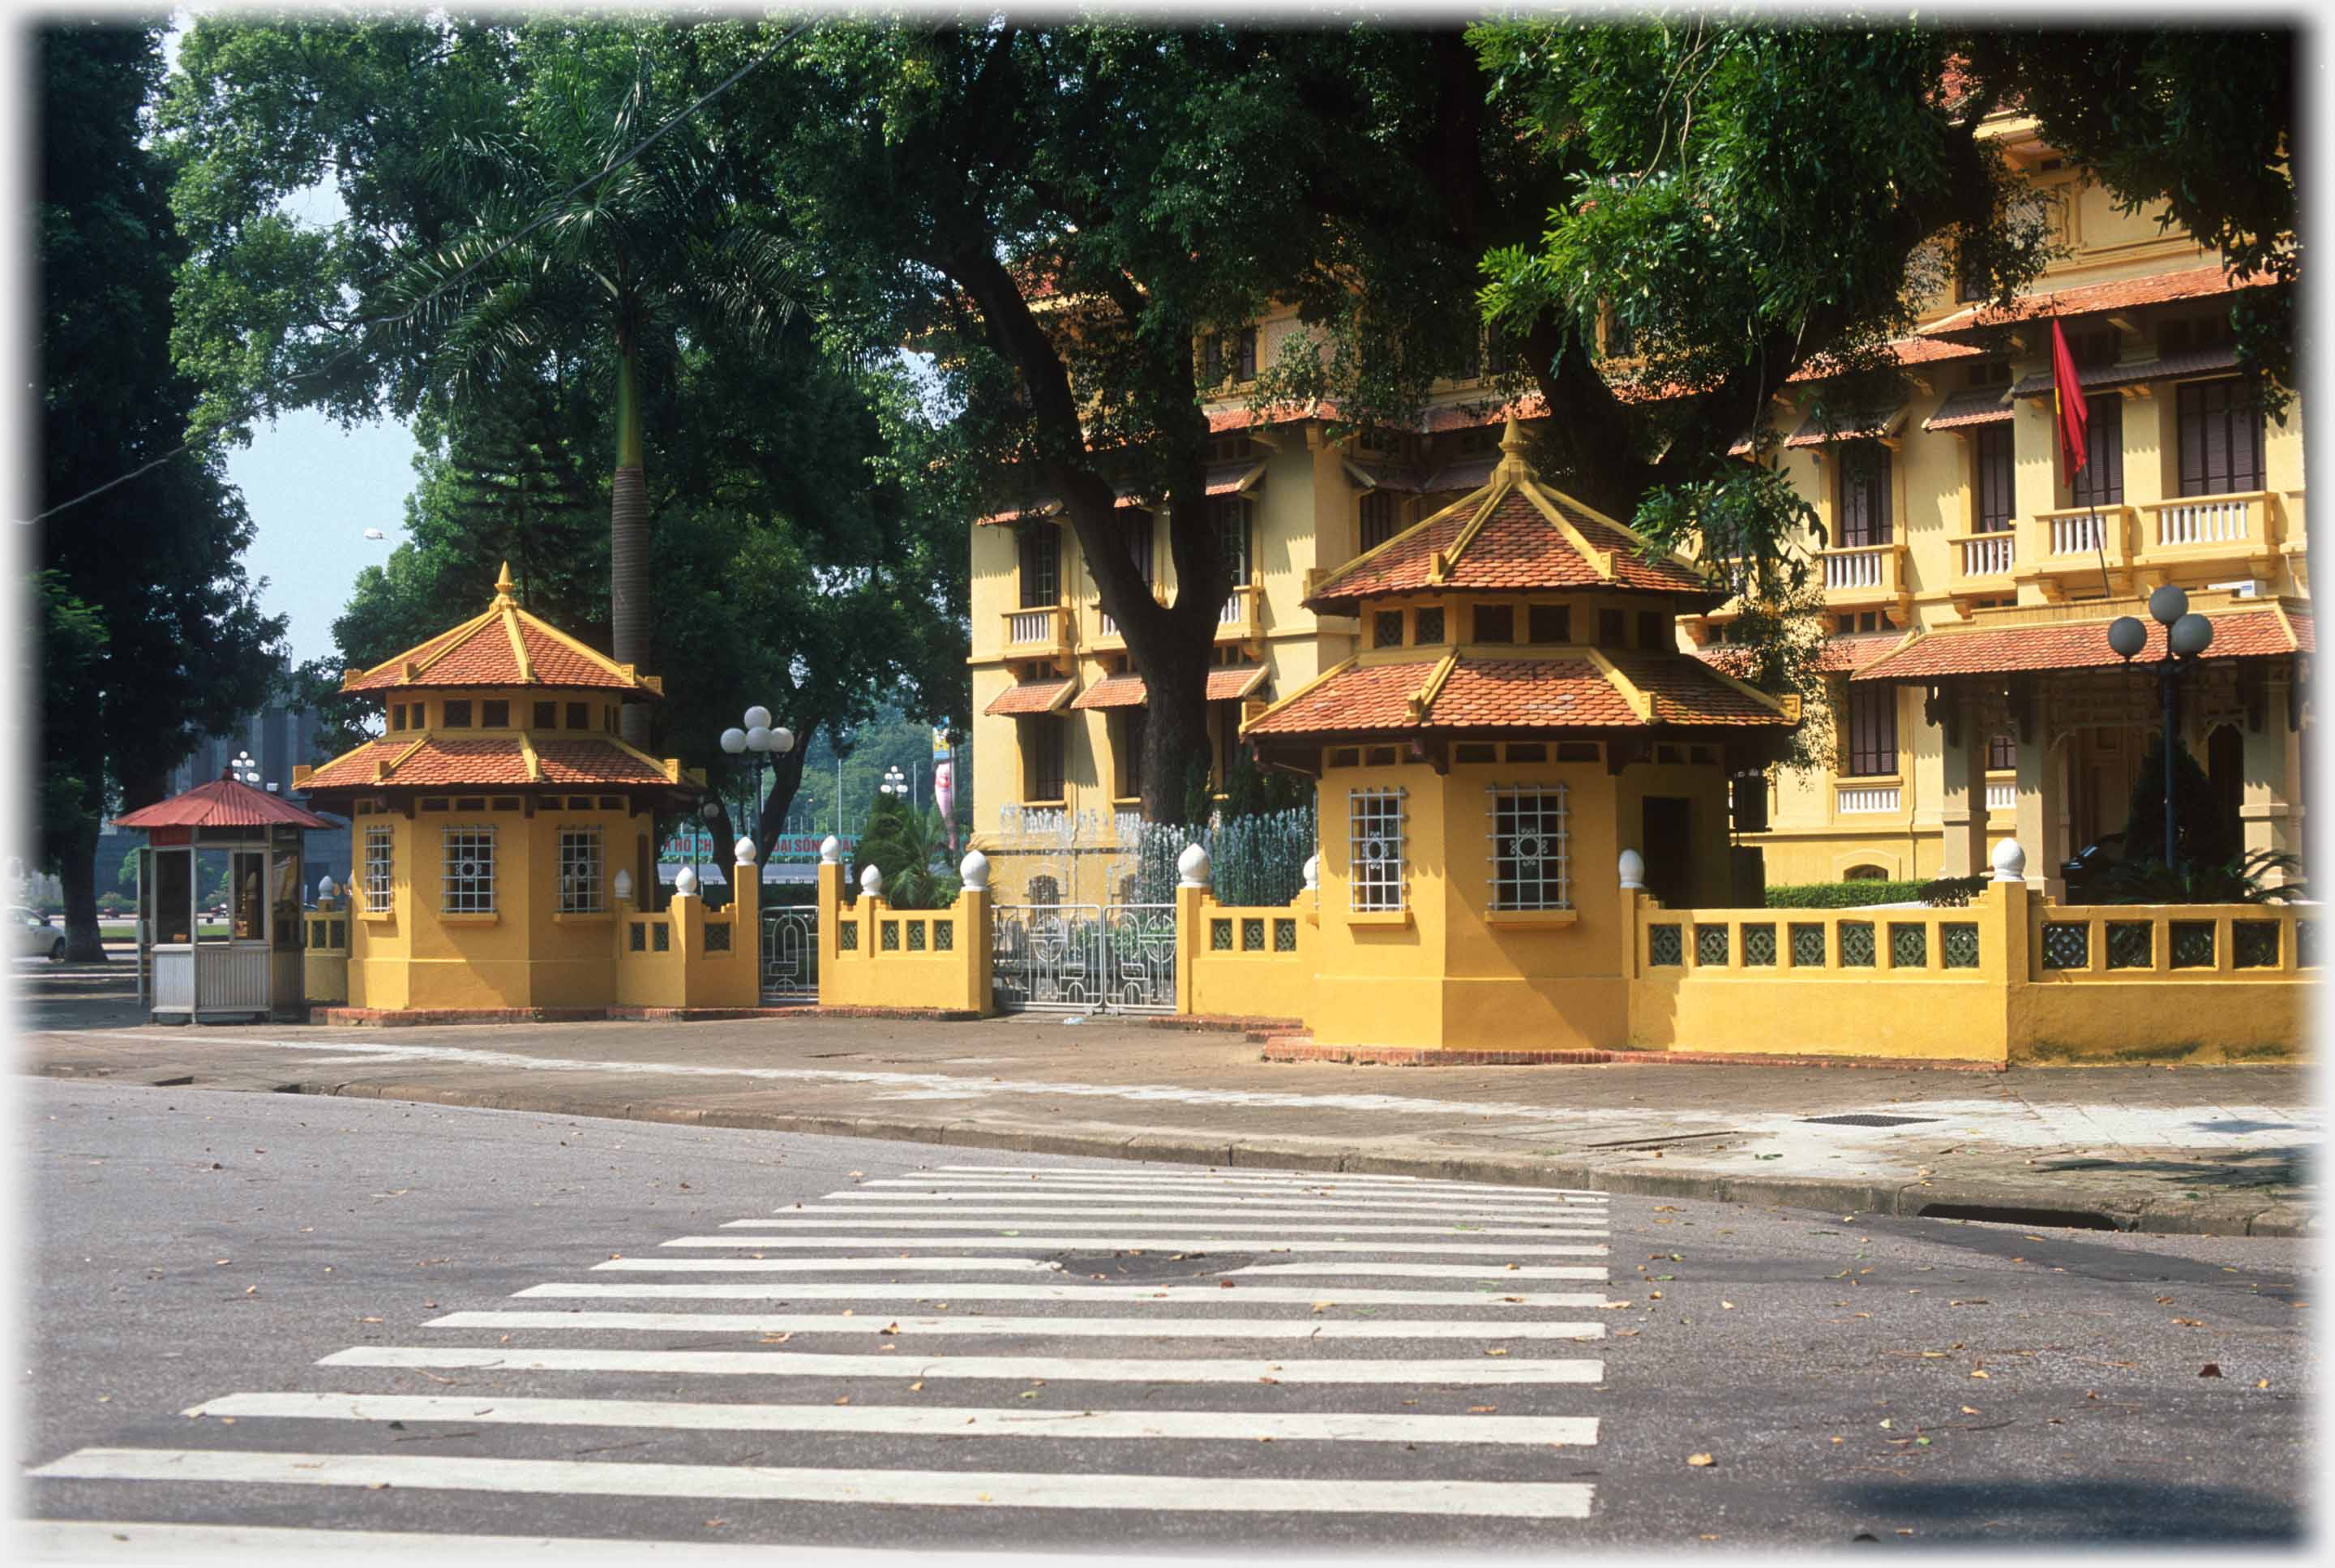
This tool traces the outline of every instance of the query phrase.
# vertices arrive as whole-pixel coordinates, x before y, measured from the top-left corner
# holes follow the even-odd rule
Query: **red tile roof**
[[[1847,673],[1865,666],[1901,644],[1908,634],[1896,631],[1829,637],[1817,659],[1817,669],[1828,673]],[[1691,650],[1692,655],[1707,664],[1739,678],[1746,678],[1736,656],[1739,651],[1722,643]]]
[[[368,669],[344,677],[344,692],[378,692],[458,687],[530,685],[557,688],[615,690],[648,697],[662,695],[657,682],[626,672],[623,666],[568,637],[517,605],[506,566],[493,604],[485,613]],[[527,653],[528,667],[523,670],[512,642],[513,627]]]
[[[2145,362],[2096,364],[2078,369],[2078,385],[2088,392],[2152,382],[2235,370],[2238,361],[2233,343],[2173,353]],[[2023,377],[2010,393],[2014,397],[2035,397],[2053,391],[2053,376],[2047,371]]]
[[[1907,408],[1902,404],[1891,409],[1836,414],[1831,430],[1812,413],[1783,443],[1787,449],[1805,449],[1834,442],[1885,436],[1893,432],[1904,418]]]
[[[1478,491],[1424,520],[1334,574],[1306,599],[1307,607],[1330,610],[1371,597],[1427,592],[1506,592],[1595,587],[1690,595],[1708,601],[1711,592],[1692,567],[1669,559],[1645,560],[1636,537],[1537,482],[1526,468],[1519,477],[1495,476],[1490,498]],[[1535,492],[1594,551],[1611,552],[1613,574],[1610,579],[1535,503]],[[1470,523],[1486,499],[1495,501],[1482,526],[1470,532]],[[1446,557],[1443,576],[1434,575],[1438,557]]]
[[[1138,706],[1148,703],[1148,687],[1141,676],[1126,674],[1110,676],[1088,687],[1070,706],[1079,711]],[[1263,685],[1268,672],[1263,666],[1234,666],[1210,669],[1206,677],[1206,702],[1237,701],[1248,697]]]
[[[663,768],[612,740],[545,740],[535,744],[540,778],[530,777],[519,738],[510,736],[454,740],[430,738],[420,742],[396,738],[376,740],[337,758],[310,775],[301,789],[306,792],[400,787],[466,787],[522,789],[536,784],[567,786],[669,784]],[[376,764],[388,770],[377,779]]]
[[[2107,667],[2125,663],[2108,646],[2106,634],[2113,615],[2096,619],[1951,630],[1918,634],[1900,651],[1865,665],[1853,675],[1854,680],[1919,681],[1944,676]],[[2256,608],[2219,608],[2204,612],[2214,624],[2214,639],[2205,658],[2268,657],[2315,651],[2310,613],[2277,605]],[[2165,630],[2143,615],[2149,642],[2134,663],[2159,661],[2165,655]]]
[[[983,710],[986,715],[1013,714],[1018,715],[1051,713],[1061,706],[1076,683],[1068,678],[1056,681],[1022,682],[1007,688]]]
[[[1953,393],[1943,401],[1936,411],[1923,422],[1924,431],[1936,431],[2011,421],[2013,411],[2006,401],[2006,390],[1999,386],[1971,389]]]
[[[2023,319],[2088,315],[2229,293],[2236,289],[2269,284],[2273,280],[2268,272],[2257,272],[2234,280],[2218,265],[2078,286],[2039,291],[2018,296],[2008,310],[1987,304],[1972,305],[1918,330],[1923,337],[2005,324]]]
[[[1606,664],[1589,655],[1539,658],[1457,658],[1421,714],[1414,713],[1411,701],[1432,687],[1440,662],[1422,660],[1345,668],[1286,699],[1253,721],[1244,732],[1257,735],[1355,734],[1386,731],[1565,730],[1722,725],[1785,726],[1790,721],[1775,707],[1728,682],[1698,662],[1683,656],[1650,653],[1604,655]],[[1654,711],[1650,720],[1641,707],[1649,698]]]
[[[233,828],[290,825],[310,829],[331,829],[339,826],[284,799],[227,777],[199,785],[173,798],[133,810],[114,820],[115,827],[141,830],[161,828]]]

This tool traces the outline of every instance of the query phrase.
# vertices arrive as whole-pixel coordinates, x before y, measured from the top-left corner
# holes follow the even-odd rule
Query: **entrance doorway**
[[[1648,891],[1668,908],[1691,907],[1691,800],[1687,798],[1650,796],[1642,798],[1641,841]]]

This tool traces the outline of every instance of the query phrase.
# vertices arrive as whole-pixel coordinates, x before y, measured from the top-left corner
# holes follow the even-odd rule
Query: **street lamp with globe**
[[[2178,864],[2175,754],[2178,724],[2178,677],[2181,667],[2203,655],[2214,639],[2210,619],[2189,610],[2186,594],[2169,583],[2154,590],[2146,604],[2151,617],[2166,629],[2166,655],[2160,663],[2160,693],[2164,721],[2164,851],[2166,866],[2177,873]],[[2148,628],[2138,617],[2127,615],[2112,622],[2107,634],[2110,649],[2127,663],[2146,650]]]
[[[240,750],[229,762],[230,774],[238,782],[256,787],[261,781],[261,775],[257,762],[247,750]]]
[[[792,751],[796,739],[790,731],[772,723],[772,715],[767,708],[757,704],[742,713],[741,726],[725,729],[719,740],[722,750],[730,756],[742,759],[750,783],[739,825],[742,833],[754,837],[753,808],[763,799],[762,775],[765,769],[775,768],[778,759]],[[704,808],[708,823],[718,821],[720,810],[712,801]]]
[[[906,777],[896,766],[890,766],[887,770],[879,786],[881,792],[897,799],[905,798],[908,792],[909,785]]]

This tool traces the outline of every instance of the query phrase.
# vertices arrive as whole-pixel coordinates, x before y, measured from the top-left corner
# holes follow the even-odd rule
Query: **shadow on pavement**
[[[2004,1540],[2003,1526],[2010,1526],[2020,1539],[2210,1541],[2227,1544],[2300,1541],[2302,1523],[2297,1505],[2272,1493],[2150,1481],[2084,1480],[2061,1482],[1881,1482],[1858,1484],[1842,1489],[1842,1502],[1849,1507],[1885,1520],[1913,1523],[1923,1539]]]

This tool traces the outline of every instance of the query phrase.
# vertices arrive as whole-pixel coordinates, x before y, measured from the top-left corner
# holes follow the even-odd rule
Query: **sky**
[[[334,649],[331,629],[362,566],[383,563],[403,537],[404,501],[412,486],[416,443],[403,426],[389,421],[344,432],[323,413],[305,411],[287,414],[273,427],[257,427],[250,448],[229,451],[228,476],[242,491],[255,527],[255,539],[243,559],[253,581],[267,580],[259,596],[264,612],[289,615],[288,640],[295,663],[329,655]],[[386,537],[373,542],[362,537],[366,528],[379,528]]]

